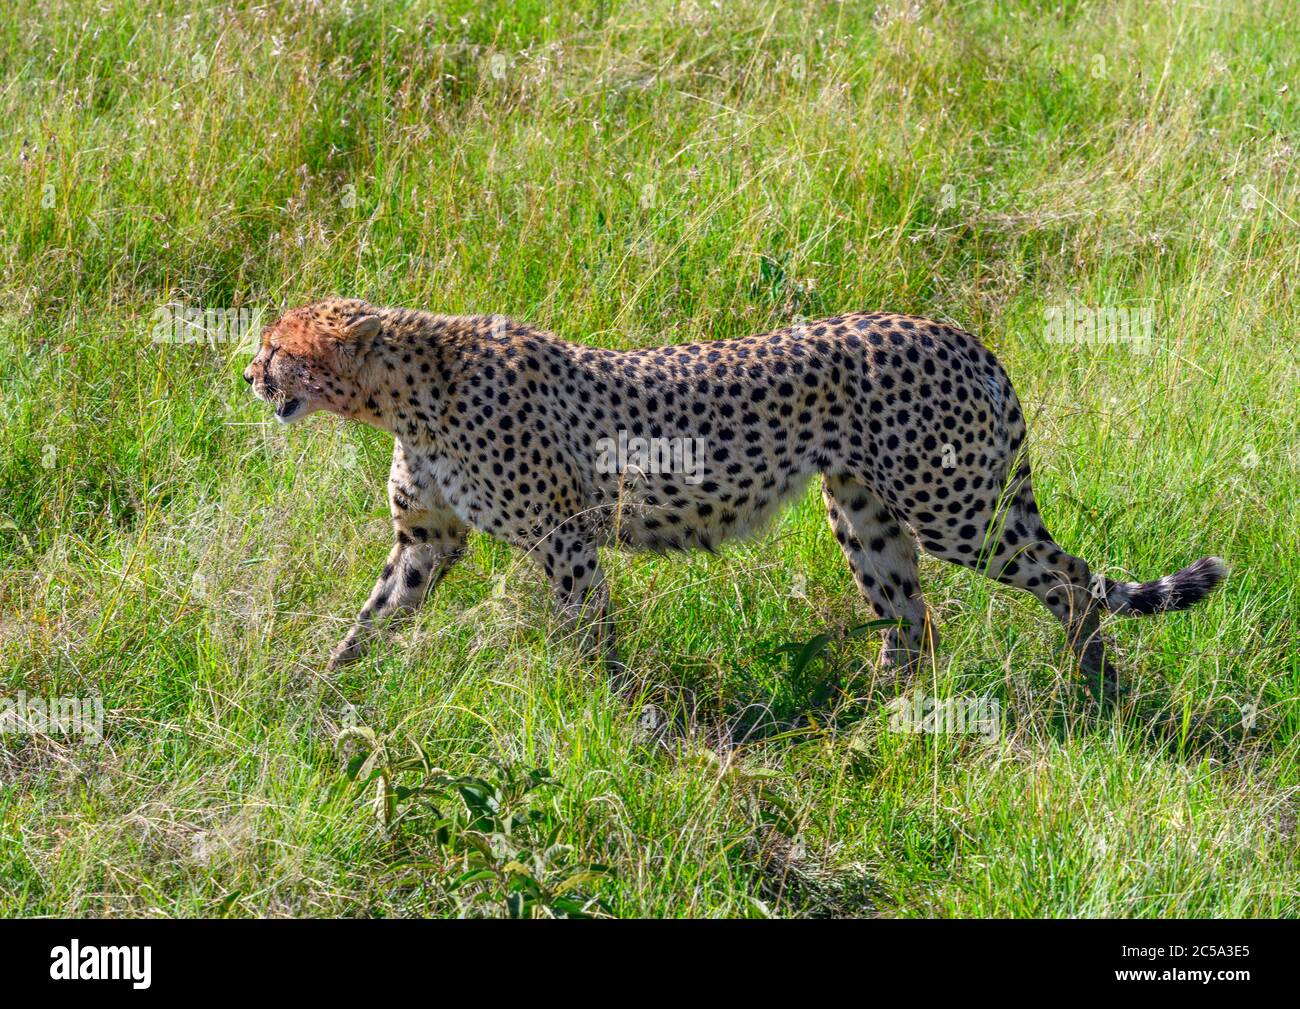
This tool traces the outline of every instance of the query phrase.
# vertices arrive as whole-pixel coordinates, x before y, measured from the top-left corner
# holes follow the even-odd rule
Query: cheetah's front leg
[[[602,658],[616,689],[623,694],[629,689],[626,666],[618,659],[614,627],[609,611],[609,587],[600,568],[596,545],[582,532],[567,529],[562,525],[555,529],[533,549],[553,588],[559,613],[567,628],[576,632],[582,649],[589,654]]]
[[[417,531],[428,531],[425,525],[398,532],[398,542],[391,551],[379,578],[353,626],[332,651],[327,668],[330,672],[360,657],[374,634],[375,625],[401,617],[415,610],[453,564],[463,555],[465,539],[463,528],[459,535],[444,528],[436,535],[429,531],[430,542],[413,539]]]
[[[396,447],[389,481],[389,497],[396,542],[366,603],[352,627],[331,653],[327,668],[331,671],[360,657],[373,636],[376,624],[399,618],[416,609],[446,573],[464,554],[468,528],[451,511],[399,442]]]

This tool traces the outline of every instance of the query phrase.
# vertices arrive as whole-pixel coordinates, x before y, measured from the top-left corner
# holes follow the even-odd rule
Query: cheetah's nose
[[[253,380],[253,377],[250,366],[243,371],[242,376],[246,383],[252,384]]]

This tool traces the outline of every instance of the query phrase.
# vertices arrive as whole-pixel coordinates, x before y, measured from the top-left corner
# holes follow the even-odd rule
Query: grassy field
[[[0,13],[0,696],[102,699],[104,732],[10,732],[0,737],[0,915],[381,916],[586,912],[619,916],[1276,916],[1300,911],[1296,830],[1300,796],[1300,364],[1300,206],[1297,171],[1300,12],[1288,0],[914,4],[723,2],[180,3],[56,1]],[[775,650],[867,619],[813,490],[758,540],[707,557],[606,556],[626,659],[652,682],[692,692],[697,736],[673,753],[655,747],[555,622],[542,576],[520,555],[482,536],[413,623],[336,678],[323,675],[325,657],[367,595],[390,544],[384,489],[390,439],[324,416],[284,429],[242,384],[243,334],[208,326],[201,342],[158,338],[166,306],[247,317],[333,293],[446,312],[504,312],[589,344],[618,348],[738,336],[841,310],[886,309],[950,319],[979,335],[1002,359],[1027,410],[1037,495],[1056,540],[1110,576],[1154,578],[1214,552],[1232,567],[1224,588],[1192,612],[1107,624],[1129,691],[1115,710],[1098,709],[1076,688],[1059,627],[1036,600],[934,560],[921,573],[945,638],[938,660],[902,683],[874,673],[879,636],[840,637],[796,675]],[[898,698],[999,711],[997,732],[897,732]],[[1051,326],[1062,310],[1134,322],[1115,339],[1061,340]]]

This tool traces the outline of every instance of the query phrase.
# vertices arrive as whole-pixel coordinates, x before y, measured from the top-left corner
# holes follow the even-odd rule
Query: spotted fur
[[[245,377],[286,422],[323,409],[385,429],[396,438],[388,487],[396,544],[358,620],[331,655],[332,667],[359,656],[374,624],[413,610],[462,554],[470,528],[496,535],[535,556],[554,588],[560,609],[616,665],[598,544],[655,550],[709,549],[753,531],[819,474],[831,525],[858,586],[877,615],[901,622],[886,635],[885,659],[910,664],[937,641],[917,574],[917,547],[1034,594],[1061,620],[1085,673],[1113,686],[1098,633],[1098,609],[1137,614],[1185,608],[1206,595],[1224,575],[1221,561],[1209,557],[1157,582],[1138,584],[1092,578],[1089,566],[1054,543],[1038,512],[1024,455],[1025,423],[1015,392],[995,356],[968,333],[944,323],[886,313],[849,314],[740,339],[617,352],[572,343],[501,316],[445,316],[334,299],[292,310],[268,327]],[[600,445],[624,438],[696,438],[702,449],[697,476],[602,467]]]

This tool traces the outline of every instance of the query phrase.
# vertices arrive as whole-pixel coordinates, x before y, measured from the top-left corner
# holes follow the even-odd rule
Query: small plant
[[[752,678],[752,688],[761,693],[761,699],[744,705],[728,727],[733,738],[751,741],[808,725],[813,720],[845,712],[845,695],[841,688],[842,665],[837,659],[837,653],[844,642],[874,631],[906,626],[905,620],[877,619],[845,628],[830,628],[808,640],[766,645],[744,669]]]
[[[821,704],[829,698],[833,672],[828,661],[826,674],[821,677],[811,677],[810,670],[812,663],[833,644],[876,630],[907,627],[907,621],[876,619],[839,631],[823,632],[804,642],[788,642],[778,646],[768,653],[767,658],[789,655],[790,661],[786,673],[795,694]]]
[[[906,622],[886,619],[876,619],[844,629],[833,629],[816,635],[807,641],[783,643],[771,649],[763,657],[784,667],[781,671],[789,698],[795,707],[810,710],[822,709],[834,698],[839,685],[839,670],[833,658],[835,645],[873,631],[906,626]]]
[[[582,889],[609,871],[605,865],[570,863],[571,846],[559,842],[561,827],[538,802],[546,790],[562,787],[548,770],[492,761],[493,773],[488,776],[453,775],[434,765],[426,748],[416,743],[412,755],[396,758],[368,726],[348,731],[370,745],[350,760],[346,774],[364,792],[373,790],[373,806],[382,830],[396,841],[401,834],[431,838],[437,858],[404,858],[399,868],[436,877],[442,889],[453,897],[462,916],[525,918],[549,917],[588,918],[608,913],[605,904]]]

